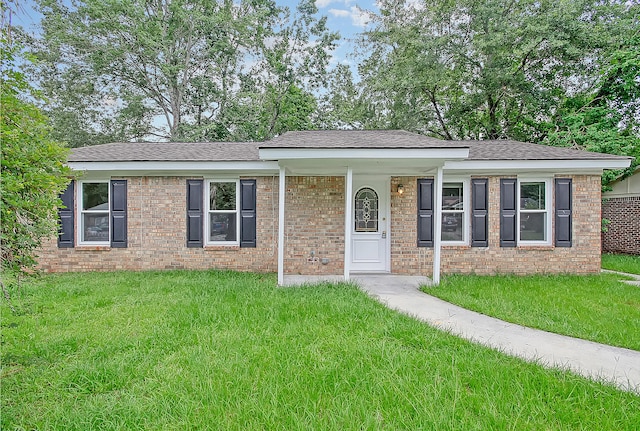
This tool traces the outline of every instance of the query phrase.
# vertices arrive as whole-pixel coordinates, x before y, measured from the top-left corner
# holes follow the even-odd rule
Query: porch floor
[[[432,285],[432,279],[422,276],[411,276],[390,274],[368,273],[359,273],[357,274],[351,274],[349,282],[357,284],[364,290],[373,293],[396,292],[406,290],[415,290],[422,285]],[[319,283],[324,282],[344,282],[344,277],[341,275],[285,275],[283,286],[294,286]]]

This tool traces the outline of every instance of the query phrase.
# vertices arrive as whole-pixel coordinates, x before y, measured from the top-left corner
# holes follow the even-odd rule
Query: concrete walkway
[[[489,347],[497,349],[505,353],[547,366],[568,369],[589,378],[610,382],[622,389],[640,393],[640,352],[628,349],[614,347],[525,327],[503,321],[459,307],[419,291],[419,285],[431,283],[429,279],[422,277],[387,275],[358,275],[351,278],[363,290],[389,307],[422,320],[435,327]],[[301,277],[287,279],[285,284],[301,284],[305,282],[317,282],[321,279]],[[327,278],[332,281],[338,281],[339,277]]]
[[[583,376],[613,383],[619,388],[640,393],[640,352],[628,349],[619,348],[521,326],[503,321],[459,307],[419,291],[419,286],[429,281],[420,277],[392,276],[354,276],[354,281],[365,291],[389,307],[413,316],[436,327],[470,340],[499,350],[511,355],[516,356],[548,366],[569,369]]]
[[[634,280],[621,280],[624,282],[631,285],[640,286],[640,275],[634,274],[625,273],[611,270],[602,269],[601,272],[606,273],[617,274],[622,276],[631,278]]]

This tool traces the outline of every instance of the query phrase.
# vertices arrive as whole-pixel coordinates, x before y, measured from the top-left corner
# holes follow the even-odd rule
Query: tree
[[[228,132],[228,139],[258,141],[268,139],[285,131],[315,128],[312,116],[316,109],[316,91],[325,85],[330,54],[339,36],[327,28],[326,17],[317,17],[318,11],[313,0],[301,0],[292,16],[288,8],[283,8],[261,43],[257,52],[252,57],[250,70],[239,79],[239,84],[223,117],[207,118],[196,128],[190,128],[192,134],[197,134],[196,140],[204,140],[208,139],[203,131],[210,127],[219,128],[222,123]]]
[[[3,279],[1,288],[8,299],[7,281],[31,273],[36,264],[36,252],[43,240],[57,234],[57,208],[62,204],[58,197],[68,183],[71,172],[66,165],[67,148],[51,138],[51,130],[45,117],[31,101],[40,97],[28,84],[23,74],[16,70],[18,49],[9,45],[3,28],[1,58],[2,67],[0,93],[0,140],[2,144],[1,163],[2,195],[0,202],[0,232]],[[19,64],[27,60],[20,59]]]
[[[38,0],[42,15],[42,37],[29,41],[40,61],[32,72],[51,102],[47,109],[60,136],[65,136],[75,146],[118,140],[122,141],[144,139],[201,141],[245,139],[246,121],[271,116],[270,123],[275,124],[280,101],[296,87],[311,96],[309,90],[325,71],[329,51],[336,36],[327,30],[325,20],[314,18],[317,11],[312,0],[305,0],[298,6],[298,19],[288,23],[288,8],[278,8],[273,0],[152,0],[80,0],[69,5],[64,0]]]
[[[640,34],[625,41],[625,45],[614,51],[608,57],[608,61],[604,64],[599,77],[593,88],[580,94],[567,97],[559,107],[550,123],[543,143],[549,145],[571,147],[591,151],[613,154],[634,156],[634,160],[629,168],[623,171],[606,171],[603,176],[604,188],[615,179],[631,175],[640,162]]]
[[[315,128],[311,116],[317,109],[317,102],[313,93],[326,85],[328,66],[331,52],[335,47],[335,42],[339,37],[337,33],[329,31],[326,22],[326,17],[316,18],[318,11],[314,0],[301,0],[296,9],[296,14],[291,22],[287,24],[290,20],[288,14],[284,15],[280,25],[280,30],[275,32],[271,41],[265,45],[263,62],[256,75],[260,77],[261,86],[267,91],[261,91],[263,99],[258,105],[262,107],[259,122],[262,132],[258,139],[268,139],[289,130],[301,130]]]
[[[366,97],[378,104],[377,111],[383,113],[380,126],[408,129],[445,139],[490,139],[507,138],[539,142],[544,136],[538,125],[548,119],[566,94],[579,92],[592,83],[604,55],[628,36],[629,22],[622,18],[634,13],[627,5],[592,0],[560,1],[463,0],[459,1],[427,0],[420,2],[388,0],[380,2],[380,12],[375,18],[375,27],[364,34],[362,43],[369,55],[360,68]]]
[[[331,72],[327,84],[327,90],[320,98],[319,105],[315,120],[321,129],[351,129],[374,128],[376,124],[374,113],[368,110],[361,87],[354,82],[353,74],[349,66],[339,63]]]

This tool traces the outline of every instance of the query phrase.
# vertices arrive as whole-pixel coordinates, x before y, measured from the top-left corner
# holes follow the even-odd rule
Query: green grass
[[[250,274],[175,271],[140,273],[74,274],[44,277],[38,284],[25,287],[16,304],[21,313],[12,315],[3,304],[2,319],[1,429],[77,430],[178,430],[195,429],[230,430],[505,430],[635,430],[640,422],[640,397],[563,371],[546,369],[457,338],[385,308],[352,286],[324,284],[300,288],[276,288],[274,277]]]
[[[602,254],[602,268],[622,272],[633,274],[640,274],[640,256],[619,254]]]
[[[468,309],[521,325],[635,350],[640,350],[640,331],[638,325],[640,321],[640,288],[620,282],[618,276],[611,274],[600,274],[592,276],[561,275],[519,276],[502,275],[498,276],[466,276],[458,275],[446,277],[438,287],[423,288],[425,292]]]

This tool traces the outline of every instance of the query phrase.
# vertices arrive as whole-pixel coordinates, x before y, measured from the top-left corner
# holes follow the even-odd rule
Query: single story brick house
[[[640,167],[629,177],[615,181],[612,185],[612,190],[603,193],[602,217],[609,221],[606,231],[602,235],[602,251],[607,252],[640,255]]]
[[[601,171],[628,167],[630,158],[512,141],[444,141],[403,131],[379,131],[292,131],[262,143],[116,143],[73,149],[68,164],[81,175],[62,196],[66,208],[60,209],[61,228],[58,240],[47,243],[40,252],[40,267],[46,271],[135,270],[175,268],[216,268],[277,273],[281,285],[286,275],[338,275],[345,278],[360,272],[430,276],[437,284],[441,273],[594,273],[600,271]]]

